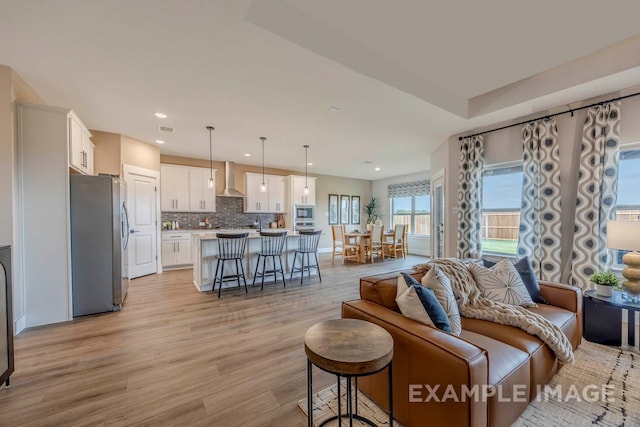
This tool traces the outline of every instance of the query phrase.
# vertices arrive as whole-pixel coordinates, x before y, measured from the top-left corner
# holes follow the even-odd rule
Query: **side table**
[[[590,341],[605,345],[622,346],[622,328],[623,310],[627,310],[627,344],[632,347],[636,346],[635,321],[635,313],[640,311],[640,303],[634,303],[624,298],[624,291],[613,290],[611,297],[598,295],[595,290],[588,290],[584,292],[584,301],[583,332],[584,338]]]
[[[372,426],[376,427],[376,424],[358,414],[357,390],[357,377],[374,374],[386,368],[388,372],[389,413],[389,427],[393,426],[393,407],[392,372],[393,340],[390,334],[378,325],[358,319],[335,319],[318,323],[307,330],[304,340],[307,359],[307,372],[308,426],[313,427],[312,376],[312,365],[337,376],[338,390],[338,414],[323,421],[320,426],[336,419],[342,426],[342,418],[348,418],[352,426],[354,418]],[[347,413],[343,415],[341,409],[340,380],[342,376],[347,379]],[[355,379],[355,411],[352,404],[352,378]]]

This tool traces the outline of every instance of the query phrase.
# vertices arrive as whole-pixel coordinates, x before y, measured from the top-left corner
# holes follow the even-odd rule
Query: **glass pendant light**
[[[215,186],[215,182],[213,176],[212,155],[212,132],[215,128],[212,126],[206,126],[209,131],[209,135],[210,155],[210,177],[208,181],[208,188],[213,190]]]
[[[262,143],[262,182],[260,187],[260,191],[262,192],[266,192],[267,191],[267,187],[265,181],[265,172],[264,151],[264,146],[266,139],[266,137],[260,137],[260,139]]]
[[[308,151],[309,145],[304,145],[305,151],[305,186],[303,191],[304,195],[308,195],[309,193],[308,180],[308,158],[307,160],[308,155]]]

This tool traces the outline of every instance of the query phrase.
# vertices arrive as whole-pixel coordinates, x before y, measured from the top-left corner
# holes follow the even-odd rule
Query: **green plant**
[[[367,214],[367,224],[373,224],[379,217],[377,210],[379,206],[377,197],[372,197],[363,207],[363,211],[366,216]]]
[[[590,282],[598,285],[607,286],[612,286],[616,287],[620,285],[620,281],[613,272],[608,272],[600,271],[595,273],[590,276]]]

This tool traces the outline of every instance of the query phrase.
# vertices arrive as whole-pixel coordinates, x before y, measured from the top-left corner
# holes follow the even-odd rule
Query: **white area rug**
[[[528,407],[513,426],[519,427],[547,426],[560,427],[595,426],[614,427],[623,427],[640,426],[640,353],[596,344],[584,340],[575,353],[576,362],[565,366],[553,377],[548,386]],[[337,385],[333,385],[313,395],[314,426],[318,425],[327,418],[337,414]],[[358,396],[359,413],[381,426],[388,426],[388,415],[368,398],[359,392]],[[346,403],[346,386],[344,382],[341,388],[344,413]],[[307,414],[307,398],[297,402],[300,408]],[[354,426],[361,426],[366,424],[354,421]],[[327,425],[338,426],[337,420]],[[401,426],[396,420],[393,426]],[[603,389],[607,395],[603,396]]]

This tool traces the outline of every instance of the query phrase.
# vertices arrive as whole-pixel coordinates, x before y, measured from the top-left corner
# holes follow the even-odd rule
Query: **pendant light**
[[[304,195],[308,195],[309,193],[308,180],[308,157],[307,159],[309,145],[304,145],[305,151],[305,183],[304,192],[303,190]]]
[[[267,188],[265,181],[265,173],[264,150],[264,146],[266,139],[266,137],[260,137],[260,139],[262,143],[262,181],[260,189],[261,192],[266,192]]]
[[[210,177],[208,181],[208,188],[211,189],[215,189],[215,182],[213,176],[212,154],[212,132],[215,128],[212,126],[208,126],[206,127],[209,131],[209,135],[210,155]]]

